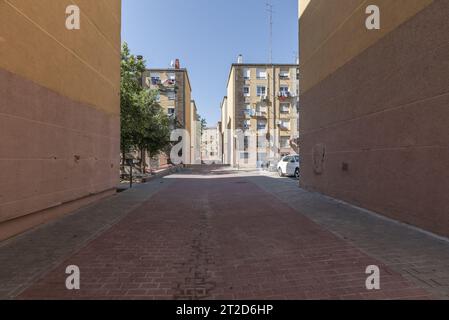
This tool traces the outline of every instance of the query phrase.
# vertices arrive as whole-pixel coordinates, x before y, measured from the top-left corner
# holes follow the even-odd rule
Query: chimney
[[[180,63],[179,59],[176,59],[175,62],[175,69],[180,69]]]
[[[238,57],[237,62],[239,64],[243,64],[243,57],[241,53]]]

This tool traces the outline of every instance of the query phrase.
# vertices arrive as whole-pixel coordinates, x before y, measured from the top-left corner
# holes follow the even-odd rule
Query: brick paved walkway
[[[20,294],[18,298],[25,299],[43,298],[148,299],[364,299],[432,298],[428,291],[403,276],[368,253],[359,249],[354,242],[345,240],[296,210],[270,192],[258,186],[273,178],[260,176],[257,182],[250,176],[228,174],[225,170],[215,175],[200,170],[197,175],[191,174],[176,175],[164,180],[171,181],[165,187],[157,191],[139,207],[133,210],[119,221],[52,269]],[[81,271],[81,291],[69,291],[65,289],[65,269],[67,265],[78,265]],[[381,291],[367,291],[365,287],[365,270],[368,265],[378,265],[381,269]],[[7,247],[14,248],[14,240]]]

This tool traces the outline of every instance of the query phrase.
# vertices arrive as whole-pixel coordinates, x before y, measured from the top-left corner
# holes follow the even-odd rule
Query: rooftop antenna
[[[293,53],[294,53],[295,64],[299,64],[299,55],[298,51],[294,51]]]
[[[266,9],[267,11],[270,15],[270,52],[269,63],[272,64],[273,52],[273,13],[274,13],[273,9],[273,5],[270,1],[270,3],[266,3]]]

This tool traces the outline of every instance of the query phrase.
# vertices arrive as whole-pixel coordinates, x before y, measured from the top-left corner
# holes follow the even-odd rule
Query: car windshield
[[[283,161],[284,162],[288,162],[293,158],[288,156],[284,158]]]

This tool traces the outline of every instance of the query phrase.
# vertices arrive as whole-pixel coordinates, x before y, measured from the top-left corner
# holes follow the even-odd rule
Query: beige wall
[[[120,62],[120,11],[119,0],[101,0],[97,1],[81,0],[74,1],[62,0],[41,0],[37,1],[21,0],[0,0],[0,37],[4,38],[0,43],[0,68],[21,76],[71,99],[79,102],[86,103],[103,111],[114,114],[119,114],[119,80],[120,74],[117,69]],[[72,3],[77,3],[81,10],[81,30],[70,31],[65,28],[65,8]]]
[[[37,1],[15,0],[0,0],[0,97],[0,188],[0,239],[4,239],[21,231],[78,207],[102,196],[113,193],[118,180],[119,130],[120,36],[121,2],[117,0],[88,1],[44,0]],[[77,3],[81,10],[81,29],[70,31],[65,28],[66,6]]]
[[[300,181],[304,187],[322,192],[391,217],[443,235],[449,236],[449,139],[449,108],[449,21],[447,17],[449,2],[442,0],[369,1],[355,0],[334,1],[312,0],[300,17],[301,76],[300,119],[301,150],[303,158]],[[365,27],[365,9],[368,4],[379,5],[381,12],[381,30],[368,31]]]

